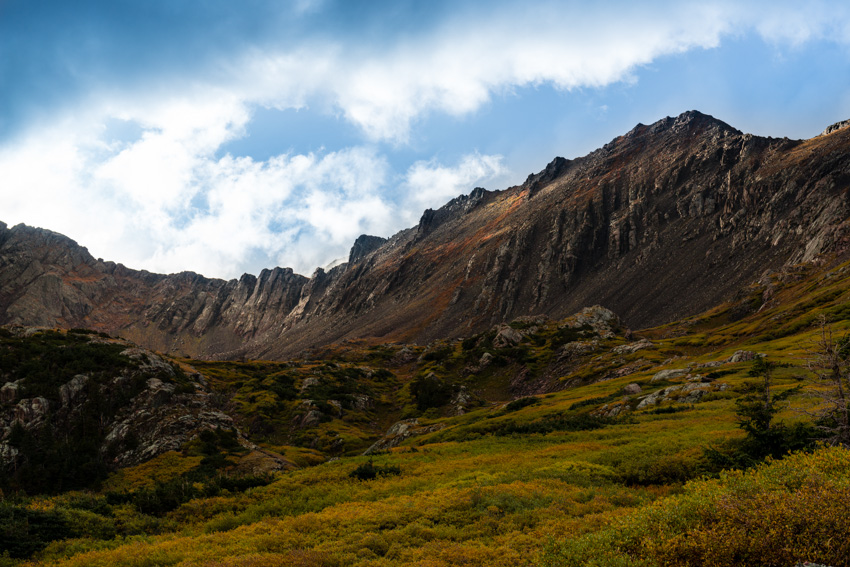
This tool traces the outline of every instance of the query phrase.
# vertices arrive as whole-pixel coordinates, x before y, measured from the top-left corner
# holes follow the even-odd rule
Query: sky
[[[225,280],[280,265],[305,275],[347,254],[356,236],[365,233],[386,237],[416,224],[422,213],[478,186],[493,190],[518,184],[558,156],[575,159],[634,127],[696,108],[741,130],[764,136],[810,138],[834,122],[850,118],[850,3],[839,1],[655,1],[341,0],[0,0],[0,222],[45,227],[73,238],[95,256],[155,272],[193,271]]]

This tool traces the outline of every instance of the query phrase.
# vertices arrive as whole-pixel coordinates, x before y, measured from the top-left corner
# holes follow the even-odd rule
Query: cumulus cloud
[[[438,208],[454,197],[468,192],[478,183],[488,183],[505,175],[508,171],[503,162],[502,156],[494,155],[480,155],[476,153],[464,156],[456,166],[447,166],[432,160],[415,162],[407,171],[403,185],[406,198],[403,209],[409,225],[417,221],[422,211],[427,208]]]
[[[264,161],[215,152],[241,131],[249,117],[241,103],[226,104],[216,97],[208,101],[198,100],[190,109],[179,100],[174,107],[146,109],[137,116],[124,113],[124,119],[136,123],[144,121],[141,136],[131,141],[104,141],[103,129],[84,120],[67,123],[0,150],[0,171],[4,172],[6,186],[16,190],[0,193],[0,208],[8,221],[22,220],[68,234],[90,248],[94,255],[157,272],[196,271],[210,276],[233,277],[275,265],[289,266],[308,275],[315,267],[346,256],[353,240],[362,233],[389,235],[417,216],[423,206],[439,206],[444,200],[469,190],[466,186],[504,172],[498,157],[471,155],[452,168],[433,161],[418,163],[399,179],[392,174],[386,158],[373,147],[363,145],[330,152],[276,155]],[[398,202],[388,196],[400,184],[412,197]],[[409,214],[409,206],[420,210]]]

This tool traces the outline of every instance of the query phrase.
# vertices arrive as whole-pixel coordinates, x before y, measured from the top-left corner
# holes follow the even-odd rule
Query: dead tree
[[[809,353],[807,364],[816,386],[808,390],[811,395],[820,399],[820,403],[812,413],[816,420],[815,426],[824,432],[826,443],[850,447],[850,405],[847,398],[850,393],[850,333],[837,338],[833,334],[832,328],[828,325],[825,317],[821,316],[819,335]]]

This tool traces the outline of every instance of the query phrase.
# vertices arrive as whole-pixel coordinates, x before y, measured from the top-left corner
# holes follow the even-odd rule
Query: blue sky
[[[208,276],[230,278],[280,264],[306,274],[346,253],[361,232],[386,236],[416,223],[423,210],[479,186],[498,190],[520,182],[558,155],[571,158],[586,154],[635,126],[696,108],[745,131],[767,136],[805,138],[850,115],[850,9],[845,2],[682,2],[413,1],[245,0],[50,1],[0,0],[0,220],[12,225],[21,222],[66,233],[99,257],[158,272],[196,271]]]

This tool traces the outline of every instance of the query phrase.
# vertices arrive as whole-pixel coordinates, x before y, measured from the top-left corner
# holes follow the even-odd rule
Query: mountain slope
[[[527,317],[462,341],[439,341],[427,346],[345,344],[325,349],[320,358],[283,362],[200,362],[198,366],[218,394],[233,393],[234,420],[250,420],[268,411],[279,415],[281,441],[291,430],[299,444],[315,437],[326,462],[275,474],[248,489],[224,488],[224,478],[191,479],[184,471],[202,459],[203,437],[185,449],[111,475],[101,492],[8,499],[0,503],[0,543],[25,565],[99,566],[180,565],[282,566],[523,565],[763,566],[804,563],[850,567],[847,542],[850,453],[841,446],[794,454],[747,471],[718,471],[748,446],[740,412],[760,395],[759,352],[773,365],[769,386],[778,403],[772,424],[775,433],[802,430],[811,442],[810,415],[837,409],[818,396],[837,386],[812,374],[824,315],[836,340],[850,330],[850,264],[831,269],[812,265],[771,275],[747,294],[766,298],[760,310],[733,321],[730,304],[626,339],[614,332],[613,319],[597,307],[562,322]],[[508,384],[527,383],[549,360],[570,362],[553,373],[564,389],[509,401]],[[321,439],[350,438],[353,428],[372,429],[380,423],[387,432],[374,453],[364,457]],[[459,412],[460,397],[434,402],[434,394],[415,386],[431,375],[469,396]],[[346,385],[371,388],[367,400]],[[278,391],[280,404],[268,395]]]
[[[479,188],[437,210],[426,210],[417,226],[386,239],[358,238],[347,263],[306,278],[280,268],[226,282],[186,273],[163,277],[92,259],[84,249],[54,233],[21,226],[0,229],[0,323],[83,326],[118,334],[148,347],[205,358],[282,358],[306,349],[348,339],[415,342],[468,335],[521,315],[542,314],[558,319],[594,303],[607,306],[633,328],[649,327],[697,313],[727,299],[768,270],[815,259],[824,254],[843,255],[847,247],[850,175],[850,127],[830,130],[805,142],[747,135],[712,117],[693,111],[636,128],[587,156],[573,160],[558,158],[521,185],[493,193]]]

